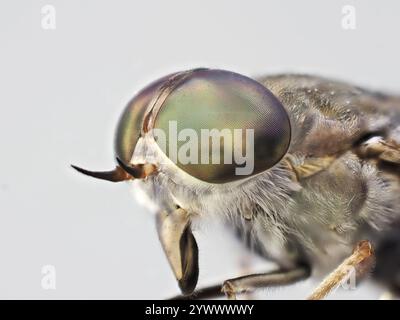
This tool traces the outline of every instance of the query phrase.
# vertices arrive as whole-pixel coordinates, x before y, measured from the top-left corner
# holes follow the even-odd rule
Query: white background
[[[277,1],[119,1],[3,0],[0,4],[0,144],[1,150],[0,183],[0,298],[165,298],[179,291],[157,239],[153,216],[140,207],[127,184],[113,184],[90,179],[73,172],[68,165],[72,163],[95,169],[110,169],[114,166],[113,153],[113,132],[120,113],[134,93],[152,80],[173,71],[201,66],[222,68],[254,76],[282,72],[302,72],[338,78],[371,88],[399,92],[399,32],[400,26],[398,1]],[[240,244],[220,226],[210,220],[202,230],[196,231],[200,252],[201,286],[244,273],[243,260],[248,265],[245,269],[263,270],[272,266],[243,253]],[[268,291],[263,298],[305,298],[315,283],[309,281],[291,288]],[[56,7],[56,30],[42,30],[41,25],[41,9],[46,3]],[[41,286],[41,267],[48,264],[56,266],[56,290],[44,290]],[[342,7],[347,4],[356,6],[357,29],[345,30],[341,27]],[[378,298],[379,291],[367,286],[358,291],[337,291],[336,298]]]

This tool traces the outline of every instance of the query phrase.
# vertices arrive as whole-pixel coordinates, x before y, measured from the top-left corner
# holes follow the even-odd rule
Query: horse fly
[[[286,285],[311,277],[327,276],[308,298],[322,299],[353,272],[360,280],[368,273],[395,295],[400,292],[400,98],[367,90],[344,83],[314,76],[284,74],[253,79],[229,71],[206,69],[194,69],[168,75],[148,85],[133,98],[125,109],[117,127],[115,146],[116,169],[99,173],[72,166],[83,174],[114,182],[134,180],[135,188],[142,189],[156,210],[157,229],[160,241],[182,293],[178,298],[199,298],[223,295],[233,299],[240,293],[265,287]],[[276,271],[244,275],[204,289],[196,289],[199,271],[198,262],[198,247],[192,231],[205,216],[220,217],[241,236],[246,246],[277,265]]]

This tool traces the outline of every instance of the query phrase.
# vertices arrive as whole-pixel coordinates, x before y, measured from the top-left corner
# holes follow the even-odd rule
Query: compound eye
[[[154,131],[157,143],[166,155],[181,169],[192,176],[203,181],[211,183],[224,183],[246,178],[264,171],[270,168],[279,161],[286,153],[290,143],[291,131],[289,118],[284,108],[278,99],[264,86],[258,82],[247,77],[229,71],[200,69],[193,72],[180,83],[168,96],[159,110],[154,123]]]
[[[136,94],[126,107],[121,117],[117,126],[115,142],[115,153],[116,157],[126,164],[129,164],[131,159],[137,142],[140,136],[144,115],[148,105],[157,93],[159,89],[168,78],[172,76],[172,74],[160,79],[150,84]]]

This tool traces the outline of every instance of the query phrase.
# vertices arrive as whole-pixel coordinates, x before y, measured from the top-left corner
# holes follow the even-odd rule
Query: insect
[[[182,293],[181,298],[198,298],[224,294],[229,298],[236,298],[237,294],[262,287],[287,285],[312,276],[319,277],[328,276],[309,298],[314,299],[323,298],[353,270],[360,279],[369,272],[392,292],[399,294],[400,283],[400,98],[370,91],[344,83],[314,76],[286,74],[266,77],[255,80],[229,71],[209,69],[194,69],[168,75],[148,85],[129,102],[118,124],[115,143],[116,169],[104,172],[90,171],[74,166],[80,173],[113,182],[131,181],[144,191],[157,209],[157,228],[160,241]],[[198,247],[191,229],[205,216],[223,217],[247,245],[263,257],[276,263],[278,268],[271,272],[252,274],[226,280],[215,286],[196,290],[199,271],[198,262]]]

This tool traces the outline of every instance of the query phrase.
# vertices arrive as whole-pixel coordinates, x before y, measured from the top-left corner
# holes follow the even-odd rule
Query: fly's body
[[[121,119],[117,135],[116,147],[119,166],[113,172],[97,173],[77,168],[83,173],[107,180],[118,181],[136,178],[135,187],[144,190],[158,210],[157,220],[160,239],[175,275],[184,294],[191,294],[198,282],[197,245],[191,231],[203,217],[225,218],[239,233],[248,246],[280,266],[277,272],[247,276],[225,281],[221,289],[231,298],[237,293],[262,286],[286,284],[314,275],[324,276],[349,256],[360,241],[367,240],[377,249],[376,271],[379,277],[394,290],[398,289],[400,269],[391,266],[389,273],[383,266],[388,263],[387,243],[395,243],[394,251],[400,249],[400,241],[395,240],[400,220],[400,99],[368,91],[349,85],[318,77],[295,75],[284,75],[261,78],[258,82],[220,71],[210,71],[201,69],[169,76],[149,86],[130,103]],[[173,156],[161,148],[152,129],[159,128],[172,119],[183,122],[183,127],[198,128],[197,124],[193,125],[193,118],[204,118],[204,110],[187,100],[194,91],[203,100],[220,107],[229,100],[222,120],[249,128],[255,128],[254,157],[254,173],[247,176],[233,177],[230,164],[211,164],[205,167],[172,161]],[[237,103],[239,111],[244,100],[250,105],[248,113],[257,115],[248,121],[242,113],[229,114],[229,106]],[[212,121],[221,113],[214,105]],[[263,154],[270,158],[267,165],[261,161]],[[221,150],[227,147],[226,137],[223,144],[219,144]],[[136,135],[132,123],[141,130]],[[266,153],[256,153],[267,145]],[[176,111],[172,118],[166,110]],[[129,138],[123,135],[130,131]],[[249,98],[249,87],[253,96]],[[179,107],[185,101],[185,108]],[[269,128],[265,134],[264,126]]]

